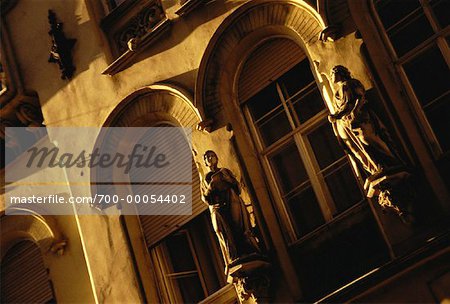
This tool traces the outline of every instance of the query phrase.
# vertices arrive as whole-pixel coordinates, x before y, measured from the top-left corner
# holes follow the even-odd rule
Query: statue
[[[204,179],[203,199],[209,206],[213,226],[219,241],[227,268],[232,267],[249,259],[252,257],[260,254],[259,242],[253,232],[253,228],[251,224],[249,214],[244,203],[240,197],[240,188],[237,180],[228,168],[218,168],[218,157],[214,151],[209,150],[205,152],[204,157],[205,164],[210,170],[206,175]]]
[[[405,188],[403,181],[411,176],[406,169],[406,165],[395,148],[395,145],[386,127],[370,106],[365,96],[365,88],[359,80],[352,78],[348,69],[343,66],[339,65],[331,69],[331,79],[338,87],[335,93],[333,102],[336,112],[327,117],[332,124],[334,131],[341,144],[350,156],[356,159],[370,175],[366,180],[365,187],[368,197],[378,196],[378,202],[382,207],[393,210],[402,217],[407,214],[407,208],[404,199],[400,199],[403,195]]]
[[[238,182],[231,171],[226,168],[219,168],[217,154],[209,149],[203,156],[205,164],[210,170],[205,176],[202,189],[203,199],[209,206],[212,224],[218,239],[225,262],[225,272],[228,283],[233,283],[241,303],[249,304],[266,303],[270,302],[269,290],[270,280],[269,272],[271,266],[262,252],[258,238],[254,235],[254,228],[247,208],[240,196],[241,191]]]

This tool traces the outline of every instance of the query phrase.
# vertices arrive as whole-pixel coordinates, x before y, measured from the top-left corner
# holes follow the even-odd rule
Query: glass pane
[[[247,104],[250,112],[254,121],[256,121],[276,107],[281,105],[280,98],[277,91],[275,83],[273,83],[262,90],[254,96],[250,98]]]
[[[392,44],[397,53],[398,57],[400,57],[417,46],[428,38],[434,34],[434,33],[428,20],[421,11],[421,16],[418,17],[414,16],[415,20],[402,22],[402,24],[396,27],[392,30],[388,32],[388,36],[389,36]]]
[[[325,122],[324,124],[312,132],[308,135],[308,139],[311,145],[316,158],[320,168],[322,169],[328,166],[337,160],[344,156],[344,150],[339,144],[336,137],[333,132],[331,124]]]
[[[300,237],[310,232],[321,225],[325,222],[314,192],[310,186],[303,190],[295,196],[288,200],[287,204],[290,210],[291,216],[294,222],[298,233]]]
[[[270,165],[274,172],[279,185],[282,189],[282,192],[286,194],[287,193],[308,179],[308,177],[302,160],[301,159],[295,143],[291,142],[280,151],[279,151],[274,155],[269,158]]]
[[[377,11],[381,21],[386,29],[387,29],[412,12],[420,6],[419,0],[407,0],[403,1],[395,0],[382,0],[376,2],[375,7]]]
[[[292,96],[300,90],[305,87],[309,84],[315,80],[312,74],[308,60],[303,60],[298,64],[291,69],[278,79],[285,91],[286,97]]]
[[[201,300],[205,298],[204,292],[200,282],[200,280],[197,274],[193,275],[175,278],[172,279],[172,287],[176,294],[181,295],[183,303],[197,303]]]
[[[274,113],[270,116],[266,118],[259,124],[257,126],[259,130],[260,134],[265,146],[269,146],[274,143],[279,139],[290,132],[292,128],[289,122],[286,114],[283,108]]]
[[[176,273],[180,272],[197,270],[195,263],[193,259],[192,254],[187,237],[186,233],[179,233],[170,237],[164,242],[167,248],[168,254],[169,254],[172,267],[171,273]]]
[[[449,120],[450,116],[450,94],[448,94],[442,98],[437,105],[430,108],[426,113],[430,124],[444,152],[450,151],[450,124]]]
[[[431,3],[434,14],[436,17],[441,28],[444,28],[450,24],[450,18],[449,14],[450,10],[450,1],[448,0],[431,0],[430,3]]]
[[[355,178],[353,172],[349,163],[332,173],[325,178],[326,183],[333,198],[338,213],[342,212],[362,199],[362,195],[360,190],[358,186],[358,182]]]
[[[433,47],[425,51],[409,62],[404,65],[404,69],[413,88],[422,106],[424,106],[438,97],[442,95],[450,89],[450,72],[449,68],[437,46],[433,46]]]
[[[324,109],[325,106],[321,95],[317,87],[318,86],[313,85],[315,86],[313,90],[309,92],[306,96],[298,96],[294,102],[294,107],[297,114],[300,122],[303,123]]]

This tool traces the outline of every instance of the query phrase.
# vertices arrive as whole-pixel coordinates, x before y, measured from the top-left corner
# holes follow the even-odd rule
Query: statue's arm
[[[210,199],[211,191],[212,191],[212,187],[211,183],[207,183],[208,173],[202,181],[201,186],[202,200],[207,203],[209,203]]]
[[[232,185],[232,186],[239,195],[240,193],[240,188],[239,183],[232,172],[228,169],[224,168],[222,169],[224,174],[223,174],[225,181]]]
[[[354,101],[354,105],[349,114],[352,120],[357,116],[365,102],[365,90],[363,85],[357,80],[356,79],[354,85],[353,83],[352,93]]]

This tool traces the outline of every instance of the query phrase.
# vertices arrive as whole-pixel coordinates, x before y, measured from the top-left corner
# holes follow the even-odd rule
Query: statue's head
[[[206,167],[217,166],[218,160],[217,154],[213,151],[212,150],[208,150],[204,153],[203,157]]]
[[[350,79],[351,77],[351,75],[348,69],[345,67],[341,65],[336,65],[338,66],[333,67],[330,72],[331,76],[333,82],[338,82],[344,80]]]

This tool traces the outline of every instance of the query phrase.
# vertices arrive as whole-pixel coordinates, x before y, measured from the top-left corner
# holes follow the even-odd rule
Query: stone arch
[[[245,60],[247,55],[253,50],[255,45],[266,39],[277,36],[287,37],[296,41],[307,52],[308,46],[316,42],[325,25],[317,12],[305,2],[300,0],[294,1],[282,1],[267,0],[263,1],[251,1],[243,5],[225,19],[216,31],[209,44],[201,61],[195,93],[196,99],[196,105],[204,120],[214,118],[220,121],[223,106],[228,101],[224,99],[232,99],[233,83],[240,67]]]
[[[129,95],[123,100],[119,104],[112,112],[104,123],[103,127],[129,127],[147,115],[153,113],[166,113],[178,121],[181,126],[186,127],[195,127],[200,121],[200,116],[197,110],[192,103],[192,95],[185,90],[172,85],[162,84],[155,84],[140,89]]]
[[[55,220],[49,216],[44,217],[29,210],[21,209],[17,211],[19,215],[14,215],[14,210],[9,210],[9,215],[5,215],[0,218],[1,235],[0,240],[0,258],[2,258],[9,248],[13,246],[17,243],[23,240],[30,240],[36,243],[44,256],[48,251],[61,253],[66,243],[63,239],[61,233],[57,227]]]
[[[168,122],[176,126],[195,128],[201,120],[198,112],[192,103],[192,97],[190,93],[183,89],[172,85],[164,84],[156,84],[144,87],[132,93],[123,99],[115,109],[110,114],[103,125],[104,128],[109,127],[151,127],[153,123],[164,121]],[[98,180],[107,181],[111,179],[112,173],[112,169],[108,170],[99,170],[95,167],[90,171],[91,181]],[[120,138],[108,138],[108,145],[120,145]],[[104,141],[103,136],[98,136],[95,147],[101,148]],[[97,187],[94,183],[91,187],[91,193],[97,193]]]

